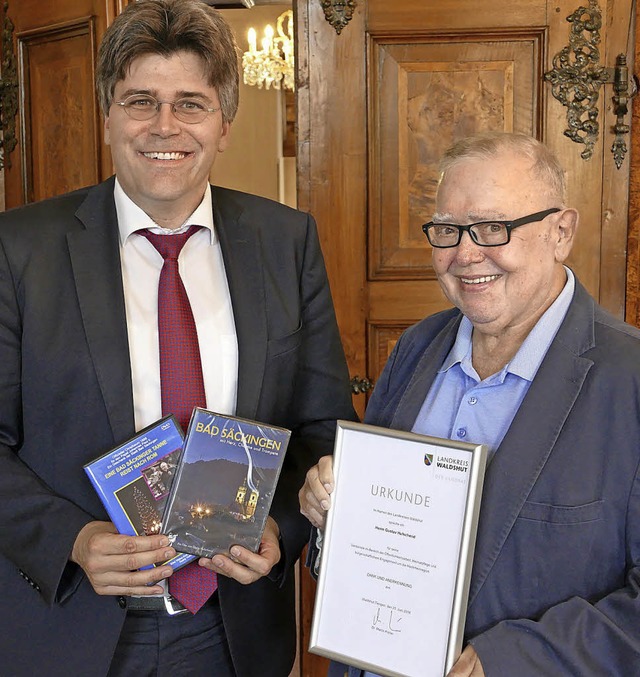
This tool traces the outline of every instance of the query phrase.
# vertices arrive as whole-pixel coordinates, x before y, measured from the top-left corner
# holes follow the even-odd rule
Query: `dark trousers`
[[[185,614],[169,616],[160,612],[142,611],[129,611],[107,677],[236,677],[224,631],[217,595],[195,615]]]

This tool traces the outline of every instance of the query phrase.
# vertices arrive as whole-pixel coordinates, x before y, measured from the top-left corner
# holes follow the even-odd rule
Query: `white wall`
[[[212,173],[212,183],[241,190],[291,204],[291,185],[295,186],[295,166],[285,162],[286,171],[280,167],[282,123],[281,91],[273,89],[268,90],[243,84],[241,75],[239,112],[231,128],[230,146],[225,152],[217,157]],[[259,44],[265,24],[269,23],[275,28],[276,18],[284,11],[291,8],[290,3],[281,5],[255,6],[250,9],[235,9],[221,10],[235,32],[238,45],[241,52],[248,50],[247,31],[251,25],[257,30]],[[278,189],[283,181],[283,190]]]

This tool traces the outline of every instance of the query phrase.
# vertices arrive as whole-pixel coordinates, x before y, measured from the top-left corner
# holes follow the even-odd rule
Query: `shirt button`
[[[468,403],[471,405],[475,405],[477,402],[478,401],[476,397],[473,396],[469,398]]]
[[[465,428],[459,428],[457,431],[457,435],[459,438],[463,438],[466,436],[467,432]]]
[[[124,596],[120,596],[117,598],[118,606],[122,609],[126,609],[127,605],[126,600]]]

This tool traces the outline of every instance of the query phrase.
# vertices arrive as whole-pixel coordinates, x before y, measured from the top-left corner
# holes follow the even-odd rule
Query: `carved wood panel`
[[[377,321],[369,321],[367,327],[369,368],[368,373],[373,380],[377,381],[382,371],[387,360],[404,330],[419,320],[417,317],[415,321],[402,320],[381,322]]]
[[[544,33],[543,29],[523,32],[506,29],[491,35],[474,33],[406,36],[400,38],[372,37],[370,47],[369,87],[371,92],[370,129],[370,242],[369,279],[435,279],[430,264],[430,249],[426,246],[420,226],[432,217],[438,176],[438,160],[454,139],[484,130],[517,130],[539,136],[541,116],[541,76]]]
[[[3,41],[3,59],[14,58],[18,65],[14,79],[19,104],[11,118],[15,125],[17,145],[10,158],[10,166],[5,166],[5,200],[7,208],[84,186],[105,178],[113,172],[110,153],[102,138],[102,127],[95,94],[94,71],[97,45],[107,27],[130,0],[57,0],[44,3],[40,0],[8,0],[0,4],[0,17],[14,26],[12,39]]]
[[[74,22],[25,32],[18,35],[18,47],[24,80],[23,87],[24,105],[22,119],[23,139],[23,181],[27,203],[39,200],[98,182],[100,173],[99,152],[99,135],[100,127],[93,80],[94,22],[90,16]]]

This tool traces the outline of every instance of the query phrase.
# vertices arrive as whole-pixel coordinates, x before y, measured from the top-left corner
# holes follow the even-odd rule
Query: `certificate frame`
[[[334,488],[322,538],[322,550],[309,647],[313,653],[389,677],[444,677],[461,653],[480,506],[488,448],[484,445],[461,442],[341,420],[337,424],[334,454]],[[436,614],[423,608],[432,597],[437,598]],[[395,605],[392,591],[405,600],[405,609]],[[381,476],[384,486],[374,482]],[[447,531],[450,521],[456,529]],[[365,495],[370,482],[370,494]]]

